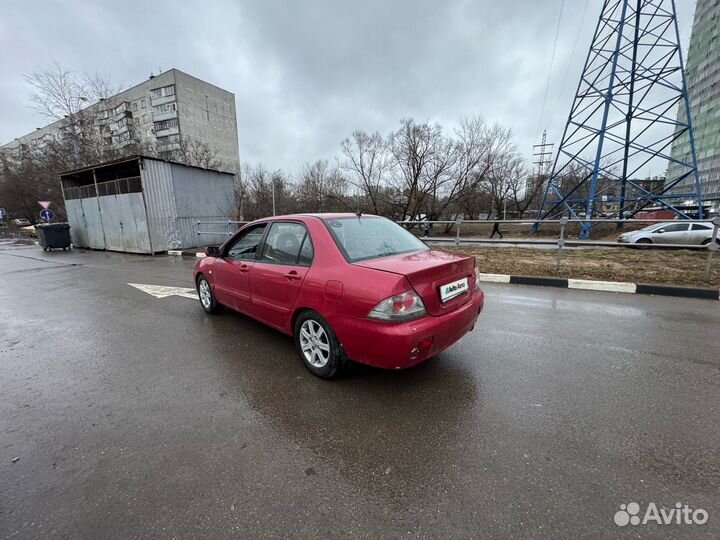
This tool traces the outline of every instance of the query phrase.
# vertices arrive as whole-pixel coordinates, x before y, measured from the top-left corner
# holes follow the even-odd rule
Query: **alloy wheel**
[[[300,331],[300,347],[304,356],[308,363],[315,367],[320,368],[324,367],[328,362],[330,358],[330,343],[327,334],[321,325],[315,320],[309,319],[303,322]]]
[[[199,284],[199,294],[201,302],[204,308],[209,310],[212,302],[212,298],[210,288],[208,282],[204,279],[202,279]]]

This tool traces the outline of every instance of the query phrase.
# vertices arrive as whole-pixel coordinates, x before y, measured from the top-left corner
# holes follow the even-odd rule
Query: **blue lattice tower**
[[[605,0],[553,166],[540,209],[540,220],[558,218],[563,215],[582,221],[581,238],[587,238],[592,224],[588,221],[600,214],[609,219],[626,219],[649,205],[659,206],[672,211],[681,218],[689,218],[688,210],[679,206],[691,199],[702,219],[702,203],[694,140],[674,0]],[[682,137],[689,139],[689,152],[684,160],[672,159],[670,149],[673,142]],[[637,177],[666,170],[669,163],[673,175],[662,182],[641,181]],[[690,176],[690,192],[679,193],[673,187]],[[679,106],[685,112],[682,123],[676,118]],[[533,227],[536,232],[540,222]]]

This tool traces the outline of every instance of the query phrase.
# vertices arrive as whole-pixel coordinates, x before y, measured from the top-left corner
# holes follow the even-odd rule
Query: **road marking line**
[[[503,283],[510,283],[510,276],[508,275],[478,273],[480,281],[488,282]]]
[[[178,256],[182,256],[182,251],[178,250],[169,250],[167,251],[168,255]]]
[[[197,292],[193,288],[179,287],[174,287],[155,285],[143,284],[129,283],[127,284],[138,289],[157,298],[164,298],[170,296],[178,296],[197,300],[198,298]]]
[[[615,282],[590,280],[568,279],[568,288],[575,289],[591,290],[611,292],[627,293],[632,294],[636,293],[637,284],[628,282]]]

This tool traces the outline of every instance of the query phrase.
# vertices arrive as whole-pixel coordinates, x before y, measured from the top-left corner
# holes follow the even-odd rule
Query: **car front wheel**
[[[206,312],[212,314],[218,313],[219,308],[209,283],[204,275],[200,275],[197,281],[197,290],[201,305]]]
[[[297,317],[294,327],[294,338],[297,351],[308,370],[318,377],[329,379],[336,376],[343,364],[343,352],[335,334],[325,320],[318,313],[311,311],[305,311]]]

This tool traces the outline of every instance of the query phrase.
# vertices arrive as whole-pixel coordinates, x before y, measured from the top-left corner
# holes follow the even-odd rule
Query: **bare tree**
[[[352,207],[347,195],[348,188],[346,180],[339,169],[330,167],[327,160],[319,160],[311,164],[306,164],[301,175],[300,183],[296,186],[295,193],[299,210],[310,212],[339,211],[337,210],[350,211]]]
[[[441,197],[434,197],[430,199],[433,203],[428,210],[427,214],[433,219],[437,219],[450,209],[456,212],[463,210],[472,219],[477,211],[476,207],[482,197],[477,196],[478,185],[490,169],[497,158],[496,146],[496,140],[504,136],[502,129],[498,125],[488,126],[480,116],[462,120],[459,127],[455,132],[455,137],[450,140],[446,151],[453,157],[449,161],[451,166],[440,187]]]
[[[48,66],[24,77],[31,89],[30,102],[33,109],[46,120],[58,122],[59,137],[53,140],[52,145],[45,145],[48,150],[45,154],[53,154],[76,167],[113,159],[133,152],[137,153],[140,142],[132,142],[122,149],[114,145],[110,134],[105,132],[108,126],[96,121],[101,108],[111,110],[116,106],[112,97],[119,92],[120,88],[112,84],[109,78],[98,75],[79,75],[54,61]]]
[[[536,198],[538,192],[542,185],[542,181],[538,182],[528,178],[522,158],[516,155],[510,155],[500,163],[498,170],[493,172],[493,176],[502,176],[501,181],[506,188],[504,192],[503,206],[507,205],[510,210],[517,213],[521,218]]]
[[[510,181],[511,182],[509,197],[512,201],[513,208],[517,213],[520,219],[530,210],[536,210],[539,205],[548,178],[547,174],[533,175],[528,174],[524,164],[522,160],[516,171]]]
[[[489,125],[479,116],[463,120],[451,135],[444,134],[440,125],[401,120],[400,128],[384,138],[378,132],[371,135],[358,130],[341,142],[342,158],[336,167],[331,167],[328,161],[321,160],[306,164],[296,184],[283,174],[276,178],[276,211],[368,211],[397,219],[425,216],[432,220],[453,218],[460,212],[475,218],[481,210],[492,211],[514,196],[521,197],[522,164],[512,140],[512,131],[497,124]],[[248,216],[256,217],[272,213],[272,173],[261,166],[253,168],[244,165],[241,175],[244,188],[241,197]]]
[[[221,161],[217,158],[219,152],[211,147],[207,142],[188,136],[182,135],[179,140],[178,149],[168,152],[160,152],[161,156],[164,154],[169,159],[177,161],[184,164],[209,169],[219,169],[222,165]]]
[[[385,140],[378,132],[369,135],[363,131],[356,131],[352,133],[352,138],[347,138],[341,142],[342,152],[345,158],[341,165],[342,169],[350,173],[349,182],[360,190],[368,199],[371,211],[376,214],[380,214],[381,206],[381,192],[386,179],[386,175],[390,166],[390,158]]]
[[[244,217],[251,220],[272,215],[274,206],[276,215],[290,213],[298,210],[294,194],[294,187],[287,176],[280,170],[271,171],[265,168],[261,163],[254,167],[243,166],[243,182],[246,187],[243,209]]]
[[[25,76],[26,81],[32,89],[30,100],[32,108],[49,121],[53,121],[78,114],[92,104],[109,98],[120,92],[121,88],[112,84],[109,78],[98,75],[80,75],[64,67],[54,59],[49,66]]]
[[[248,200],[250,187],[249,184],[249,178],[252,170],[248,164],[241,164],[235,172],[234,188],[235,202],[235,211],[234,213],[237,220],[244,221],[245,219],[245,207]]]
[[[433,162],[440,163],[439,154],[443,152],[444,141],[442,135],[442,131],[440,125],[431,125],[426,123],[418,124],[411,119],[402,119],[400,129],[390,135],[389,140],[389,146],[393,159],[392,178],[391,182],[397,197],[398,219],[415,218],[427,194],[425,182],[427,181],[430,167]]]

